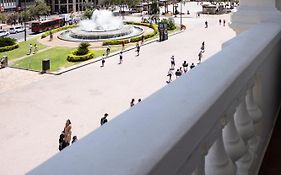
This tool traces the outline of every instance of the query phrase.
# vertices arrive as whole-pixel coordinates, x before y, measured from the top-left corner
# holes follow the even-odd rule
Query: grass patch
[[[31,70],[40,71],[42,70],[42,60],[46,58],[50,59],[50,64],[51,72],[55,72],[63,68],[66,68],[76,64],[82,63],[80,62],[71,62],[67,61],[67,55],[77,49],[73,48],[56,47],[47,50],[43,52],[35,54],[31,56],[25,58],[25,59],[17,61],[13,66],[15,67],[27,69]],[[94,58],[101,56],[106,52],[103,50],[94,50]],[[111,52],[111,53],[117,51],[117,49],[113,48],[112,47]]]
[[[34,47],[35,42],[37,44],[38,50],[40,50],[46,48],[46,46],[41,44],[36,40],[40,37],[35,37],[26,41],[19,42],[18,45],[19,43],[19,48],[9,51],[3,52],[0,53],[0,57],[4,56],[8,56],[8,59],[11,60],[25,56],[26,56],[29,51],[29,46],[30,42]]]

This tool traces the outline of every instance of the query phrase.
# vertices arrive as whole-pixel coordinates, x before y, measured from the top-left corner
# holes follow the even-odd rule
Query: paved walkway
[[[30,170],[50,157],[58,152],[58,138],[60,133],[63,129],[65,122],[68,118],[72,121],[73,135],[77,135],[79,139],[98,128],[100,119],[105,112],[109,113],[109,120],[110,120],[125,110],[129,109],[129,104],[132,98],[140,98],[144,99],[162,87],[166,86],[167,74],[170,64],[170,57],[175,54],[176,68],[180,66],[184,60],[188,60],[189,63],[198,61],[197,57],[202,41],[206,42],[206,52],[204,53],[203,62],[210,56],[214,54],[221,49],[221,44],[235,36],[233,31],[227,27],[218,26],[218,18],[223,18],[229,21],[229,15],[219,16],[204,16],[199,19],[185,19],[184,22],[189,28],[184,32],[169,38],[169,40],[161,43],[157,42],[141,47],[141,52],[139,57],[135,56],[135,51],[126,52],[123,56],[123,64],[119,65],[119,59],[118,55],[111,58],[106,61],[105,67],[101,68],[99,62],[84,67],[59,76],[51,76],[22,87],[0,94],[0,109],[1,113],[0,132],[0,166],[1,164],[0,174],[8,174],[10,175],[21,174]],[[208,18],[210,28],[205,29],[204,24],[205,18]]]

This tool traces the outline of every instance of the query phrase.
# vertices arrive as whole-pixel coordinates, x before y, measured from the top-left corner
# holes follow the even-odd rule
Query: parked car
[[[10,33],[4,30],[0,30],[0,36],[8,36]]]
[[[23,26],[17,26],[15,27],[11,27],[10,29],[10,33],[13,34],[17,33],[22,32],[25,30]]]

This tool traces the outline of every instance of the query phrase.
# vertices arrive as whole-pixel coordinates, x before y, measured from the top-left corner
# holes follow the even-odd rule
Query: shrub
[[[130,42],[136,42],[141,41],[142,37],[143,36],[137,36],[130,39],[120,40],[108,40],[103,42],[103,45],[118,45],[123,43],[123,41],[125,45],[126,44]],[[140,25],[152,28],[153,30],[154,31],[148,34],[144,35],[145,40],[146,39],[150,38],[154,36],[158,33],[158,25],[154,24],[145,23],[133,22],[126,22],[126,24],[139,25]]]
[[[89,51],[88,47],[91,45],[87,42],[84,42],[80,43],[80,44],[77,50],[75,55],[79,56],[87,54]]]
[[[123,39],[125,40],[108,40],[103,42],[103,45],[118,45],[124,43],[125,44],[129,43],[129,40],[127,39]]]
[[[50,32],[54,33],[53,34],[60,31],[68,29],[77,27],[79,25],[75,24],[74,25],[70,25],[61,27],[54,29],[48,31],[43,33],[41,36],[41,40],[42,39],[50,35]]]
[[[167,25],[168,30],[175,30],[176,29],[176,25],[174,19],[170,17],[171,18],[166,19],[162,19],[161,22],[162,23],[168,24]]]
[[[16,39],[11,38],[7,37],[0,37],[0,47],[11,46],[16,44]]]
[[[70,62],[79,62],[88,60],[93,58],[94,56],[94,55],[93,51],[89,51],[87,54],[83,55],[76,55],[76,52],[78,51],[76,51],[72,52],[72,53],[68,55],[67,60]]]
[[[19,46],[16,42],[16,44],[10,46],[0,47],[0,52],[10,51],[11,50],[15,49],[19,47]]]

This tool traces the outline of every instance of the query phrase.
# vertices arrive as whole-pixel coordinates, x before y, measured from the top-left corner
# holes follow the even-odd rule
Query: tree
[[[44,0],[36,0],[35,3],[35,5],[31,6],[31,9],[30,7],[29,11],[32,17],[33,16],[34,16],[38,18],[39,20],[40,16],[47,15],[48,15],[50,11],[50,7],[46,4]]]
[[[24,22],[29,21],[31,17],[29,9],[28,11],[24,11],[20,12],[19,17],[20,15],[20,22]]]
[[[159,14],[160,11],[159,7],[158,0],[152,0],[151,9],[150,13],[154,15],[155,14]]]
[[[14,13],[9,13],[7,16],[7,23],[12,24],[16,24],[19,18],[19,14],[16,12],[12,12]]]
[[[3,13],[0,13],[0,21],[5,22],[6,22],[7,18],[7,14]]]
[[[92,9],[87,8],[84,12],[83,15],[83,17],[87,19],[91,19],[92,15],[94,10]]]

